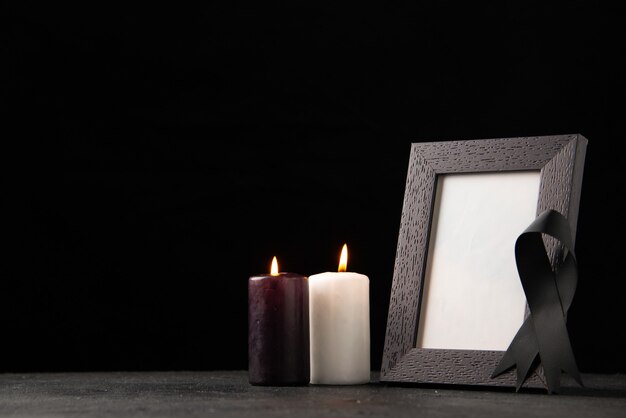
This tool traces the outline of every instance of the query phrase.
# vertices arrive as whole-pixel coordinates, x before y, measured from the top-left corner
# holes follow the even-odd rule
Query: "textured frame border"
[[[435,191],[438,174],[454,173],[493,172],[532,170],[540,170],[540,184],[537,208],[537,215],[548,209],[557,210],[567,218],[575,239],[587,139],[580,135],[569,135],[419,143],[412,143],[396,256],[380,378],[380,382],[507,386],[515,387],[515,371],[511,370],[493,379],[491,375],[505,351],[435,349],[415,348]],[[544,238],[552,265],[556,266],[563,252],[554,239]],[[539,369],[527,379],[522,387],[541,388],[546,387]]]

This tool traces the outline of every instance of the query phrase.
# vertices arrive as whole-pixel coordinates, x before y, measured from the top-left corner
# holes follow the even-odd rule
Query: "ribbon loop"
[[[572,350],[566,326],[567,312],[573,300],[577,283],[577,266],[572,237],[567,219],[555,210],[547,210],[537,217],[518,238],[515,245],[515,255],[517,267],[529,308],[530,314],[521,326],[494,372],[492,378],[501,374],[513,367],[517,367],[517,380],[516,389],[519,390],[531,371],[537,364],[538,356],[544,369],[549,393],[557,392],[560,387],[560,376],[562,371],[568,372],[582,387],[582,382]],[[559,240],[565,251],[565,257],[557,267],[553,270],[543,242],[542,233]]]

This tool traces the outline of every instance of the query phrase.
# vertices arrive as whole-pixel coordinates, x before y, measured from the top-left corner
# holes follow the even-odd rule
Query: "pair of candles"
[[[279,273],[276,256],[273,261],[270,275],[251,276],[248,283],[248,322],[249,382],[254,385],[354,384],[369,383],[370,376],[369,280],[367,276],[347,271],[347,246],[343,245],[338,272],[326,272],[308,277],[293,273]]]

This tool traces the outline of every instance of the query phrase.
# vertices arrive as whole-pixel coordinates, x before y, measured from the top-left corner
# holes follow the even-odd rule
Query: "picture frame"
[[[390,299],[380,378],[380,382],[395,383],[478,385],[505,387],[515,387],[516,377],[514,368],[494,378],[490,377],[507,349],[501,345],[496,349],[448,348],[444,339],[443,346],[433,347],[418,346],[418,335],[425,324],[420,322],[425,297],[424,290],[428,278],[429,252],[435,248],[431,245],[433,217],[439,215],[436,211],[438,181],[451,175],[481,173],[538,173],[537,182],[536,210],[528,224],[539,214],[548,209],[554,209],[566,217],[575,238],[587,140],[581,134],[567,135],[436,142],[413,143],[411,149]],[[556,240],[545,236],[544,241],[551,264],[555,267],[562,257],[563,250]],[[526,379],[523,388],[546,388],[540,366]],[[529,314],[527,305],[519,321],[523,321]],[[472,310],[463,313],[471,319]],[[506,331],[515,334],[516,329]],[[445,218],[436,222],[446,222]]]

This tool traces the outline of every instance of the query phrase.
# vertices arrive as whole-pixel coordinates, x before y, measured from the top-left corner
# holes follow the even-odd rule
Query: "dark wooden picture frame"
[[[420,143],[412,143],[396,256],[380,378],[381,382],[507,386],[515,386],[515,371],[511,370],[495,378],[491,375],[505,351],[416,348],[416,344],[434,201],[438,175],[452,173],[471,173],[540,170],[540,179],[537,214],[549,209],[557,210],[568,219],[572,232],[575,237],[587,140],[581,135],[570,135]],[[555,240],[544,239],[552,265],[556,266],[562,255],[562,250]],[[545,387],[540,369],[526,380],[524,387]]]

